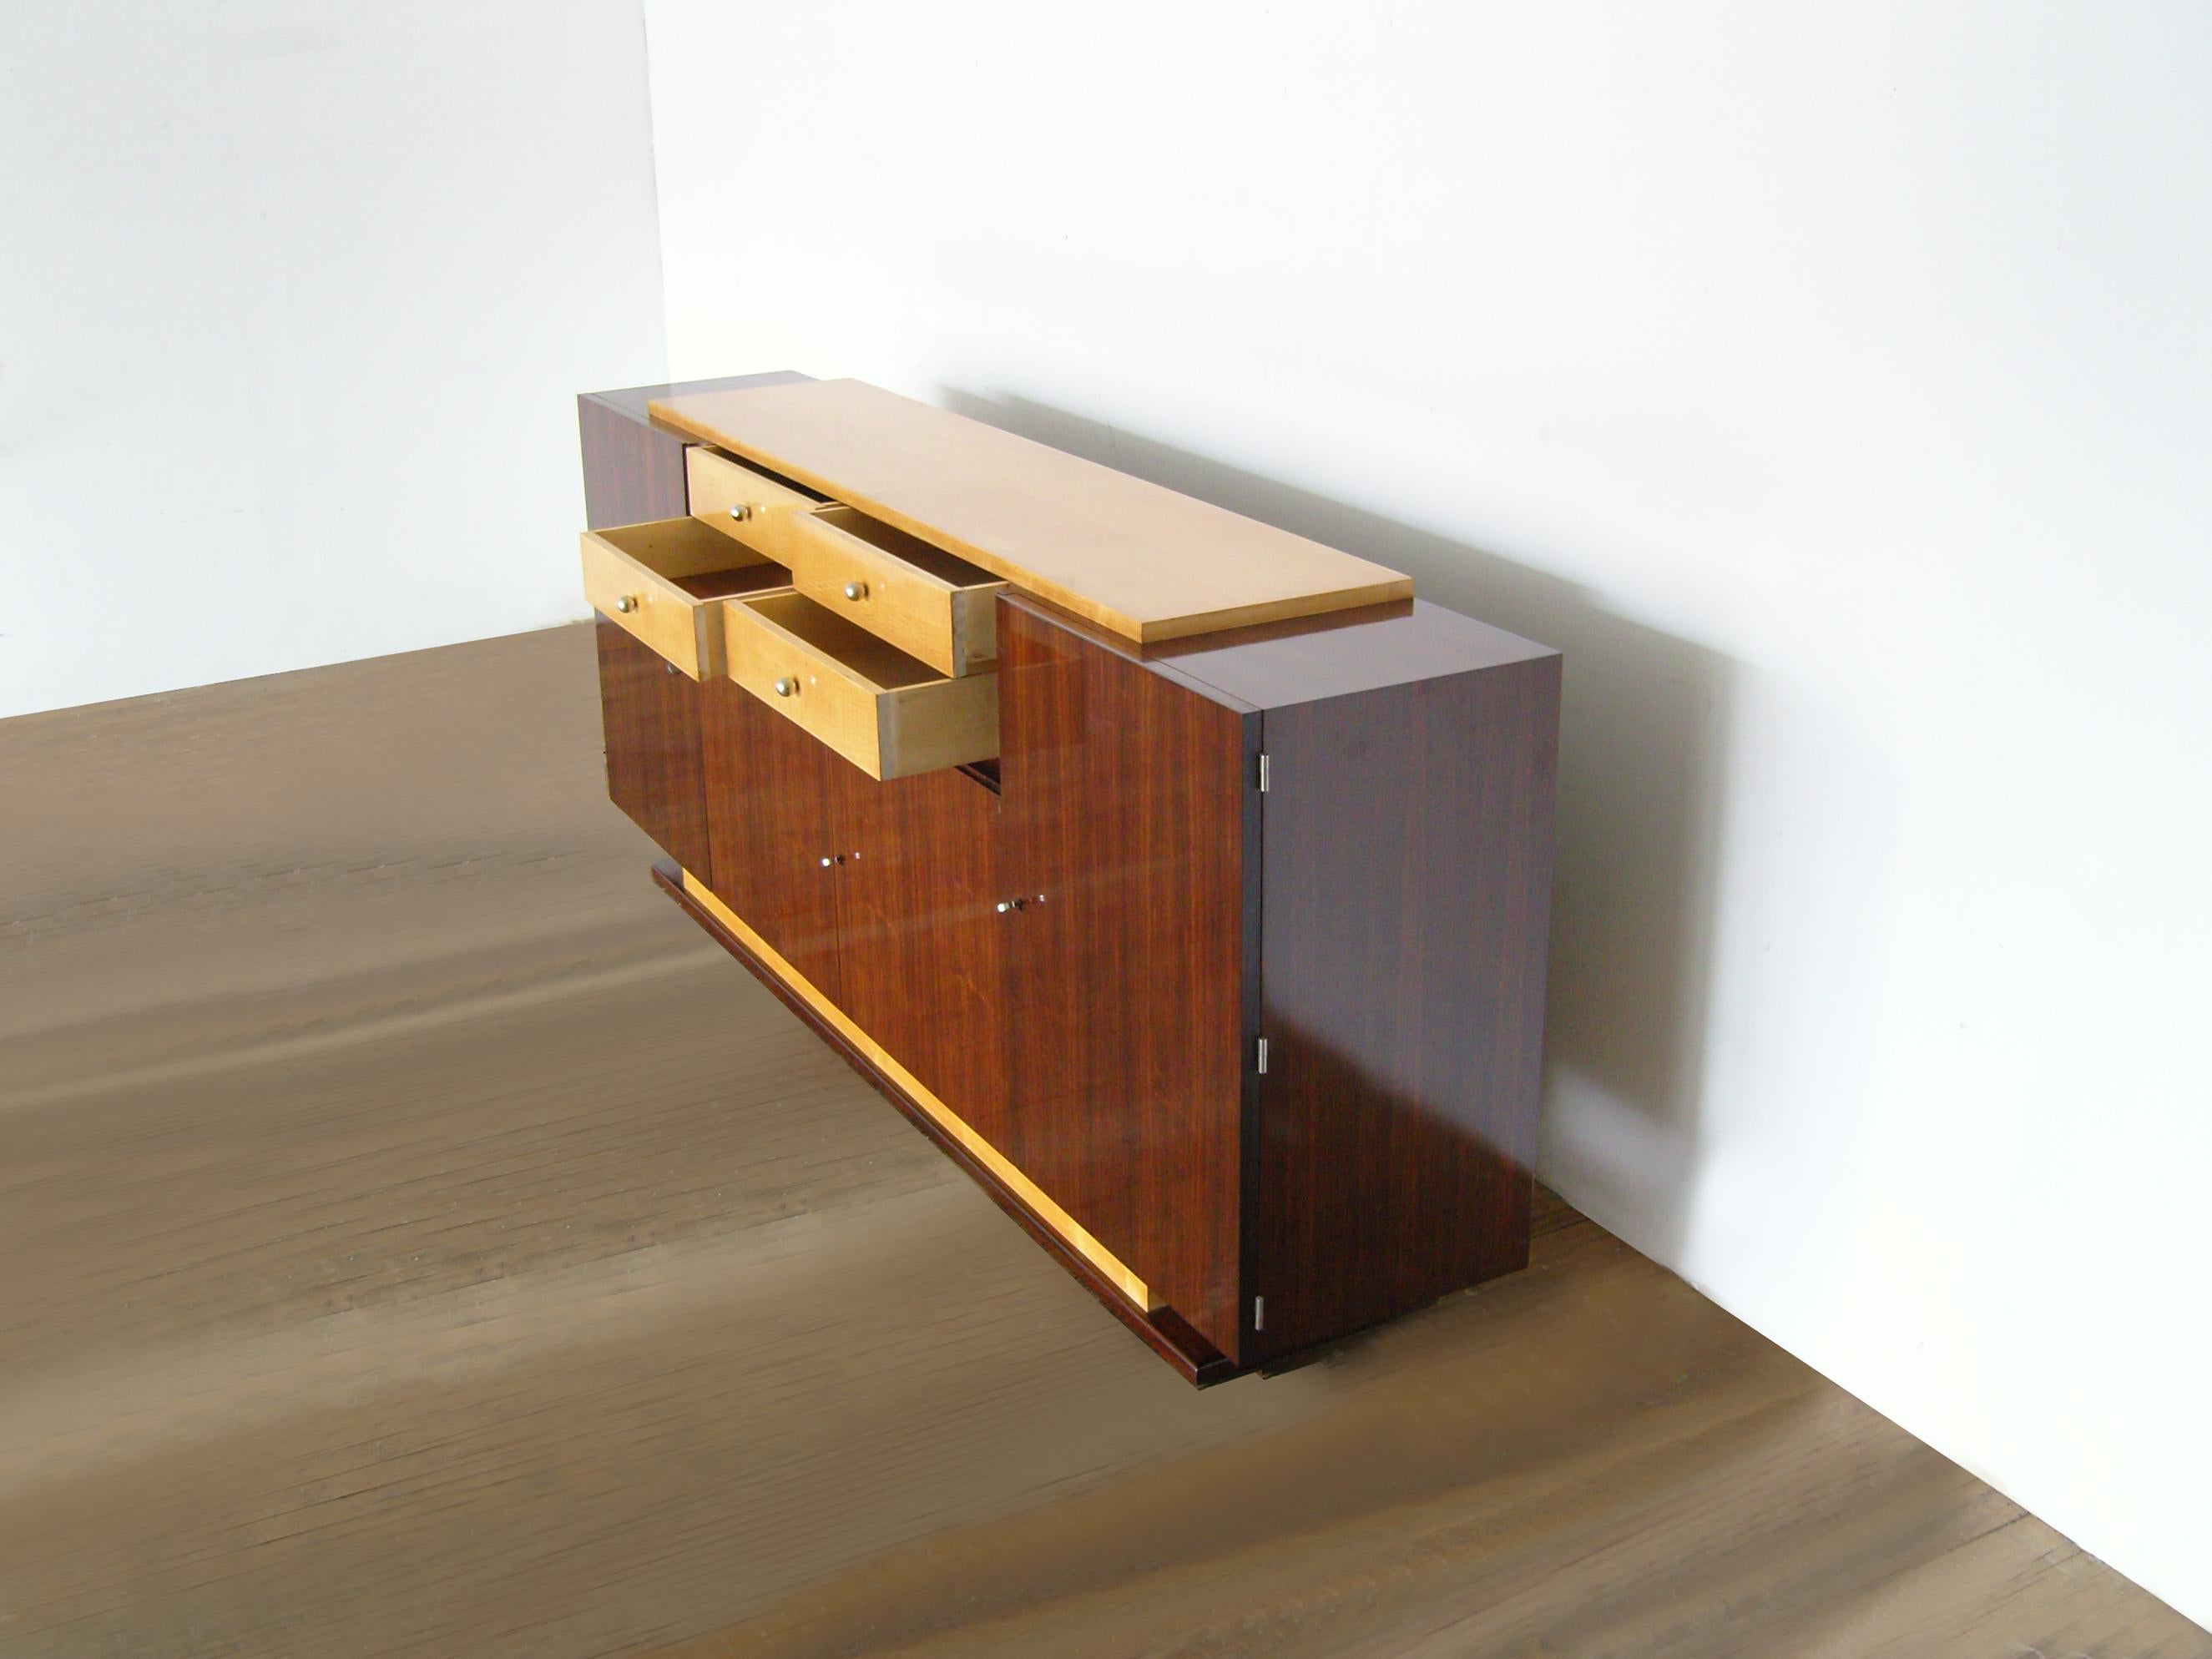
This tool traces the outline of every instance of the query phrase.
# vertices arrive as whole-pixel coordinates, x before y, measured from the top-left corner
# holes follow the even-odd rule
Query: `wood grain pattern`
[[[684,455],[688,446],[684,437],[650,426],[641,407],[635,415],[617,405],[606,394],[583,394],[578,401],[587,528],[599,528],[676,517],[687,512]]]
[[[819,505],[818,498],[702,446],[693,446],[684,454],[690,514],[694,518],[771,562],[787,566],[791,563],[791,527]]]
[[[724,660],[729,679],[872,779],[895,779],[988,759],[998,753],[999,684],[990,672],[949,679],[854,623],[793,591],[738,600],[720,608]]]
[[[765,970],[766,983],[791,994],[836,1038],[839,1048],[863,1060],[868,1071],[888,1083],[900,1102],[916,1109],[951,1143],[981,1168],[1061,1243],[1086,1262],[1135,1310],[1150,1310],[1155,1304],[1146,1285],[1013,1165],[990,1139],[931,1091],[865,1027],[773,948],[695,876],[678,869],[674,884],[688,904],[702,911],[717,932],[740,948],[738,954]]]
[[[649,843],[601,794],[592,629],[581,626],[0,722],[0,1639],[26,1659],[231,1654],[307,1659],[884,1655],[1073,1659],[1264,1653],[1279,1659],[1482,1653],[1824,1659],[2206,1659],[2212,1638],[1571,1211],[1541,1212],[1532,1267],[1350,1344],[1339,1362],[1195,1393],[1140,1346],[793,1014],[711,945],[644,878]]]
[[[723,629],[715,598],[766,591],[787,585],[786,570],[687,516],[582,532],[579,539],[585,596],[590,605],[693,679],[718,677],[723,671]]]
[[[713,867],[706,811],[706,782],[702,755],[701,687],[604,617],[595,627],[607,794],[661,849],[710,879]]]
[[[996,908],[1009,895],[1000,876],[1000,797],[957,772],[940,771],[882,784],[849,775],[836,793],[840,846],[848,856],[837,878],[843,1008],[921,1082],[997,1148],[1012,1146],[1004,948],[1012,917]]]
[[[1006,878],[1029,902],[1010,929],[1007,1015],[1013,1037],[1013,1158],[1216,1347],[1237,1359],[1243,1322],[1239,1278],[1240,1168],[1246,1038],[1242,1009],[1248,970],[1243,921],[1245,759],[1257,738],[1256,720],[1165,680],[1128,654],[1086,641],[1025,599],[1001,600],[1000,677],[1006,684],[1001,764]]]
[[[713,890],[777,951],[833,1001],[842,995],[835,877],[837,860],[848,850],[839,844],[839,812],[836,793],[850,769],[804,732],[775,716],[738,685],[722,679],[700,686],[701,737],[710,867]]]
[[[1131,640],[1152,641],[1412,597],[1413,581],[1402,574],[972,420],[850,380],[665,396],[650,403],[654,417],[842,501]]]
[[[966,675],[995,659],[995,599],[1007,584],[965,562],[844,507],[829,507],[794,522],[788,544],[793,585],[800,592],[951,677]]]
[[[1257,1183],[1247,1285],[1267,1298],[1267,1320],[1255,1353],[1282,1354],[1401,1313],[1525,1264],[1542,1058],[1560,659],[1549,654],[1409,684],[1267,710],[1262,737],[1271,769],[1265,801],[1261,1029],[1270,1042],[1269,1071],[1259,1082]]]

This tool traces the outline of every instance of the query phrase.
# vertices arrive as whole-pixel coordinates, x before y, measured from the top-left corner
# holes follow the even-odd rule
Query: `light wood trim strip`
[[[995,1148],[926,1087],[761,938],[686,868],[681,874],[684,892],[734,935],[826,1022],[888,1077],[944,1131],[1016,1194],[1036,1218],[1105,1276],[1129,1301],[1149,1314],[1161,1307],[1145,1284]]]

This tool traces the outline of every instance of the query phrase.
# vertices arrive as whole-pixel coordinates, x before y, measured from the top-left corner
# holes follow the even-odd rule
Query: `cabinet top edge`
[[[1562,657],[1559,651],[1423,599],[1400,601],[1146,646],[1121,638],[1035,596],[1008,592],[1002,602],[1024,608],[1218,702],[1243,713],[1253,713]]]
[[[1404,573],[979,420],[856,380],[835,379],[685,392],[647,400],[654,421],[837,499],[1132,641],[1156,641],[1412,598],[1414,584]]]
[[[691,435],[653,418],[650,407],[653,402],[667,398],[770,386],[807,383],[815,378],[790,369],[749,374],[600,390],[578,393],[579,402],[593,403],[643,424],[653,425],[687,437]]]
[[[782,472],[944,547],[949,538],[820,469],[798,465],[780,448],[795,443],[823,464],[849,463],[867,472],[905,440],[950,441],[953,458],[1042,467],[1017,482],[1075,491],[1060,527],[1078,532],[1104,503],[1167,498],[1182,505],[1168,522],[1203,532],[1224,521],[1260,536],[1240,548],[1249,561],[1283,544],[1338,561],[1301,592],[1278,586],[1273,599],[1255,606],[1216,605],[1196,591],[1162,605],[1157,584],[1146,604],[1115,604],[1116,595],[1079,592],[950,538],[951,550],[1006,576],[1016,586],[1006,597],[1223,703],[1249,712],[1479,671],[1559,653],[1552,648],[1413,596],[1410,577],[969,418],[850,380],[821,380],[793,370],[582,392],[578,400],[690,441],[712,443]],[[877,483],[911,481],[918,470],[887,457]],[[951,491],[923,492],[927,498],[969,507],[957,483]],[[1037,497],[1019,489],[997,508],[1021,511]],[[1081,495],[1103,481],[1104,501]],[[1034,537],[1041,527],[1033,521],[1018,527]]]

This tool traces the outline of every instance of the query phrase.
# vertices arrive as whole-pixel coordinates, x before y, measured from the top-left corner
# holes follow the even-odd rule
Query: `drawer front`
[[[948,676],[965,676],[995,661],[995,601],[1006,582],[842,506],[830,505],[791,520],[787,544],[793,585],[801,592]]]
[[[690,512],[695,517],[781,565],[790,563],[785,550],[791,524],[822,504],[818,499],[775,480],[714,451],[694,446],[685,453]]]
[[[586,532],[580,538],[586,596],[594,609],[695,680],[720,672],[720,637],[711,625],[714,606],[700,600],[598,532]],[[656,526],[629,526],[634,531]]]
[[[732,680],[874,779],[887,780],[987,759],[997,752],[998,683],[995,672],[951,678],[933,677],[927,667],[795,592],[728,601],[722,608],[726,671]]]

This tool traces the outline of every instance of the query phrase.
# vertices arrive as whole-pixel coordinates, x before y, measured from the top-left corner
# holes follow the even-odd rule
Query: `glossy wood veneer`
[[[714,867],[707,817],[708,791],[703,763],[700,686],[604,616],[597,620],[596,634],[609,797],[655,842],[703,876],[710,876]]]
[[[608,672],[610,786],[637,800],[644,756],[684,744],[684,718],[695,721],[706,854],[695,915],[717,907],[745,934],[731,947],[808,1017],[921,1122],[934,1102],[959,1127],[944,1144],[1128,1323],[1194,1381],[1279,1364],[1525,1261],[1542,1006],[1559,678],[1557,653],[1431,605],[1407,600],[1140,645],[1028,593],[999,598],[1000,762],[878,783],[727,681],[653,689]],[[632,813],[668,846],[702,831],[666,805]],[[1071,1237],[1097,1246],[1114,1270],[1084,1269]]]
[[[811,736],[774,714],[743,688],[724,678],[699,686],[702,791],[710,860],[707,867],[689,866],[708,879],[715,893],[827,996],[843,1001],[837,902],[838,862],[852,851],[842,837],[836,792],[850,767]]]
[[[1054,1225],[1000,1175],[999,1162],[981,1158],[920,1099],[904,1078],[884,1063],[878,1050],[807,994],[780,963],[755,948],[691,891],[679,866],[664,861],[653,866],[653,879],[675,902],[890,1101],[1109,1310],[1191,1382],[1203,1388],[1241,1374],[1239,1367],[1218,1352],[1170,1307],[1147,1307],[1148,1297],[1131,1294],[1128,1276],[1096,1261],[1069,1237],[1071,1230]]]
[[[1224,1354],[1238,1354],[1242,1322],[1239,1255],[1248,863],[1243,811],[1258,724],[1218,702],[1192,696],[1124,650],[1098,645],[1034,602],[1008,597],[1000,608],[1001,764],[1006,875],[1025,907],[1012,918],[1005,1000],[1017,1088],[1012,1149],[1014,1158]]]
[[[713,868],[706,823],[701,688],[601,615],[596,626],[609,796],[659,844],[704,876]],[[688,510],[684,435],[652,424],[649,399],[678,388],[650,386],[579,395],[578,413],[586,527],[594,530],[683,517]],[[796,374],[781,373],[690,384],[685,390],[729,389],[800,380]]]
[[[880,784],[845,767],[832,780],[840,845],[848,858],[836,873],[843,1006],[920,1079],[995,1146],[1017,1156],[1006,982],[1013,917],[996,908],[1009,893],[1001,875],[1000,797],[969,775],[945,770]]]
[[[1265,712],[1271,780],[1265,818],[1264,953],[1259,1022],[1271,1045],[1256,1116],[1259,1195],[1248,1238],[1255,1294],[1266,1294],[1269,1319],[1247,1357],[1259,1361],[1329,1339],[1526,1265],[1541,1050],[1559,658],[1551,655]]]
[[[1189,1052],[1224,1055],[1232,1030],[1243,1042],[1242,1110],[1234,1123],[1243,1209],[1230,1254],[1240,1282],[1233,1325],[1193,1321],[1243,1366],[1268,1364],[1524,1264],[1543,1021],[1560,660],[1556,652],[1420,601],[1153,647],[1133,647],[1039,601],[1006,600],[1001,634],[1091,670],[1023,681],[1006,727],[1048,757],[1033,774],[1006,757],[1009,826],[1037,811],[1029,785],[1075,823],[1097,790],[1122,796],[1066,860],[1092,891],[1168,878],[1099,902],[1083,956],[1036,968],[1085,988],[1073,1006],[1115,1003],[1156,1039],[1190,1012]],[[1206,808],[1182,802],[1169,818],[1212,823],[1239,848],[1242,950],[1202,953],[1171,920],[1201,896],[1238,893],[1223,859],[1200,881],[1177,880],[1163,832],[1115,829],[1147,790],[1143,757],[1170,777],[1206,776],[1188,751],[1133,710],[1158,702],[1180,723],[1237,727],[1245,738],[1238,775],[1215,767]],[[1152,1253],[1188,1245],[1188,1221],[1159,1218],[1162,1201],[1218,1215],[1218,1188],[1187,1167],[1188,1094],[1152,1064],[1124,1074],[1101,1094],[1130,1182],[1150,1181],[1149,1224],[1117,1245],[1157,1283],[1193,1295]],[[1112,754],[1118,734],[1140,733],[1123,767],[1085,771],[1081,757]],[[1149,679],[1151,694],[1100,694],[1097,678]],[[1216,1083],[1206,1121],[1226,1124],[1227,1089]],[[1251,765],[1266,752],[1270,788],[1259,793]],[[1268,1070],[1258,1073],[1248,1045],[1266,1037]],[[1050,1041],[1079,1049],[1080,1034],[1059,1030]],[[1087,1211],[1110,1238],[1115,1221]]]

